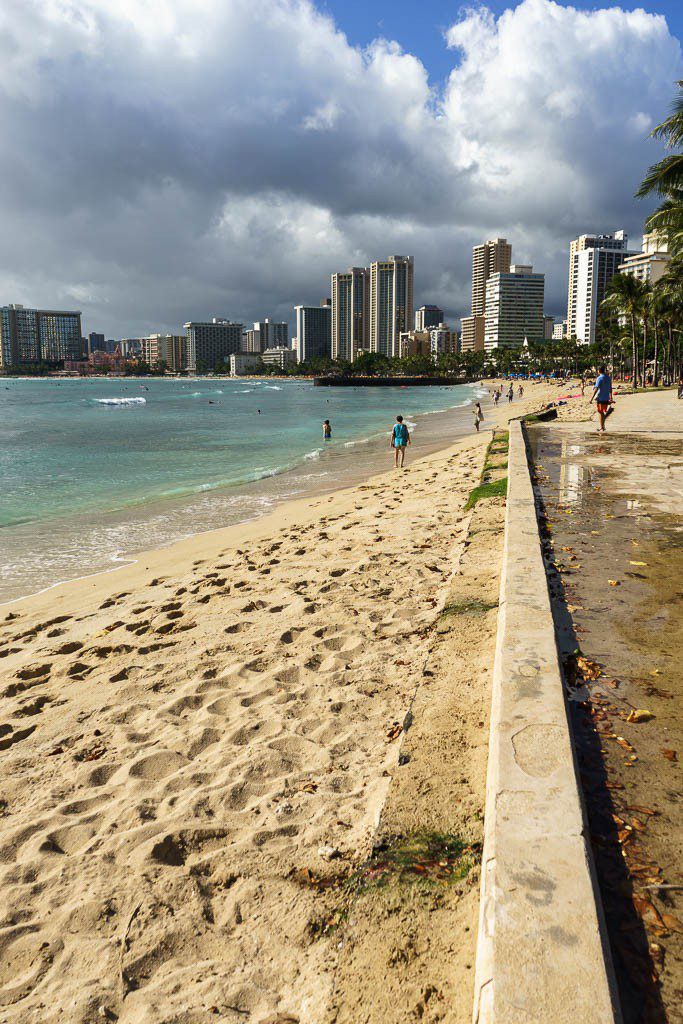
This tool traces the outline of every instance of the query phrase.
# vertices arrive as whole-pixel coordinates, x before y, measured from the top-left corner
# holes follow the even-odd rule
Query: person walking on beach
[[[391,446],[394,450],[394,460],[395,468],[403,468],[406,447],[411,444],[410,434],[407,427],[403,421],[403,417],[399,415],[393,429],[391,439]]]
[[[474,424],[478,433],[480,430],[480,425],[484,418],[483,411],[482,411],[480,402],[477,402],[473,411],[474,417]]]
[[[323,436],[324,440],[330,440],[332,435],[331,426],[329,419],[326,419],[323,424]]]
[[[500,392],[496,389],[493,394],[493,398],[494,406],[497,408],[500,397]]]
[[[512,383],[511,383],[509,387],[508,394],[508,400],[510,404],[513,401],[514,395],[514,387]]]
[[[597,409],[600,420],[600,425],[598,432],[606,432],[605,421],[611,411],[611,407],[614,403],[612,391],[612,381],[610,376],[608,375],[606,367],[603,365],[599,367],[599,374],[597,378],[593,392],[590,399],[590,404],[597,396]]]

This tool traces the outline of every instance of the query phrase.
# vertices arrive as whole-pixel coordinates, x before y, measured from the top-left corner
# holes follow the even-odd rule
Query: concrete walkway
[[[520,423],[511,423],[505,547],[493,689],[479,929],[473,1021],[478,1024],[610,1024],[619,1020],[602,932],[572,748],[525,445]]]
[[[680,653],[683,648],[683,546],[683,403],[670,391],[620,398],[605,435],[596,434],[594,421],[529,426],[528,433],[542,512],[547,523],[543,543],[558,645],[567,669],[572,732],[590,828],[590,836],[624,1022],[634,1024],[682,1021],[683,961],[683,833],[680,822],[680,758],[683,751],[683,682],[680,671]],[[635,709],[645,709],[646,720],[634,719]],[[583,665],[574,659],[580,648]]]

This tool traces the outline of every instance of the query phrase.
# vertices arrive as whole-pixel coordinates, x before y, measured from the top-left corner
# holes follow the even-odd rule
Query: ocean
[[[472,429],[471,401],[485,393],[479,386],[404,388],[316,388],[310,381],[270,379],[114,379],[0,379],[0,603],[130,560],[138,552],[160,547],[186,536],[252,519],[269,511],[283,500],[351,484],[391,464],[388,437],[396,415],[401,413],[411,425],[414,446],[408,457],[441,447]],[[322,442],[322,421],[330,418],[333,439]]]

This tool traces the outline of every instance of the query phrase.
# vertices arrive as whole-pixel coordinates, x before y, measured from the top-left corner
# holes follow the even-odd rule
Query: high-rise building
[[[567,336],[585,340],[584,335],[595,336],[595,317],[586,324],[585,317],[587,306],[594,305],[587,294],[587,289],[592,292],[592,280],[589,287],[588,275],[595,268],[601,278],[593,298],[602,300],[606,286],[620,264],[629,254],[627,250],[628,236],[622,229],[611,234],[584,234],[570,242],[568,282],[567,326]],[[581,257],[581,253],[592,250],[599,250],[612,255],[597,261],[593,258]],[[577,311],[580,301],[582,314],[580,319]]]
[[[430,339],[430,330],[412,330],[401,332],[399,339],[399,357],[403,359],[410,357],[420,356],[427,357],[431,356]]]
[[[576,288],[573,310],[574,324],[570,331],[570,337],[575,336],[578,341],[584,344],[593,344],[596,339],[596,331],[599,311],[611,279],[618,271],[623,260],[634,254],[601,248],[585,248],[577,253],[574,263]]]
[[[81,353],[81,311],[62,311],[30,309],[18,304],[11,304],[0,308],[0,368],[40,363],[60,363],[66,360],[78,360]]]
[[[486,285],[489,278],[496,273],[506,273],[510,271],[512,247],[505,238],[497,238],[475,246],[472,251],[472,316],[485,315],[486,293]]]
[[[248,329],[244,332],[242,342],[242,350],[248,352],[262,352],[269,348],[282,347],[289,347],[289,330],[287,322],[273,322],[268,317],[263,321],[254,322],[252,329]]]
[[[484,346],[487,353],[499,348],[518,348],[524,344],[525,339],[532,343],[542,343],[544,339],[544,274],[534,273],[530,265],[513,265],[508,273],[496,273],[490,276],[486,284],[485,335]]]
[[[88,355],[96,351],[107,351],[105,347],[105,339],[104,334],[94,332],[90,332],[88,336],[87,349]]]
[[[445,354],[454,354],[460,351],[458,332],[454,329],[450,329],[446,323],[443,322],[429,330],[430,340],[430,349],[432,358],[435,359],[440,355]]]
[[[444,311],[435,305],[424,305],[415,312],[415,330],[420,331],[427,330],[433,327],[437,327],[444,322]]]
[[[256,328],[244,330],[242,337],[241,351],[252,354],[260,354],[262,350],[260,331]]]
[[[554,317],[549,315],[544,315],[544,332],[543,336],[545,341],[552,340],[555,324]]]
[[[566,338],[567,323],[566,319],[555,323],[554,322],[552,334],[552,340],[556,341],[560,341]]]
[[[484,315],[473,315],[461,318],[461,331],[460,350],[463,352],[484,352],[485,320]]]
[[[400,334],[409,330],[413,320],[413,282],[414,266],[412,257],[396,255],[384,260],[372,262],[370,270],[370,299],[369,303],[370,325],[370,351],[390,357],[400,357]]]
[[[187,368],[189,373],[212,371],[218,366],[222,367],[228,356],[241,350],[243,325],[214,317],[211,322],[189,322],[185,324],[187,344]]]
[[[169,370],[177,373],[187,368],[187,335],[171,335],[153,334],[141,340],[141,358],[152,367],[162,362],[167,364]]]
[[[629,256],[618,266],[618,272],[622,274],[629,274],[635,277],[640,281],[649,285],[653,285],[666,273],[670,256],[666,237],[650,232],[643,235],[642,249],[640,253]]]
[[[311,306],[299,305],[295,307],[296,317],[296,331],[295,346],[298,362],[307,360],[331,357],[332,345],[332,312],[330,299],[324,299],[320,306]]]
[[[334,273],[331,278],[332,359],[353,362],[360,352],[369,350],[369,272],[367,268],[351,267],[346,272]]]

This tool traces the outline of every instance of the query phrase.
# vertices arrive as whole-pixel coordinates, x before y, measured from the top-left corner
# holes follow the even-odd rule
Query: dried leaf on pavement
[[[655,715],[647,709],[633,709],[627,716],[626,721],[632,723],[641,723],[649,721],[655,718]]]

